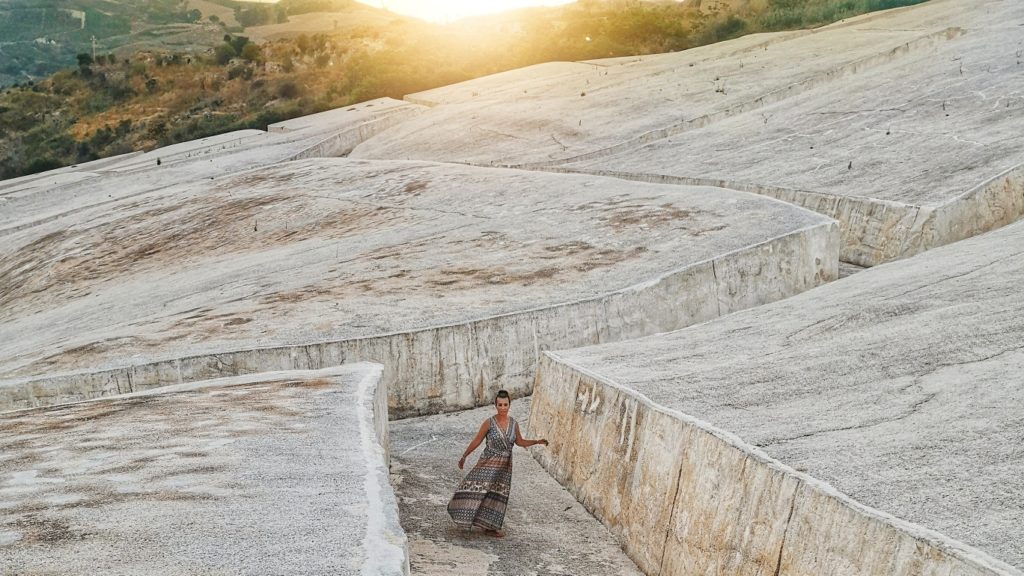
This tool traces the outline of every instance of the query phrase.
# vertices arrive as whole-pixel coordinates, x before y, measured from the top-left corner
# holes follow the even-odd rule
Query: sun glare
[[[467,17],[494,13],[519,8],[534,6],[550,6],[568,4],[575,0],[358,0],[366,4],[430,21],[440,23],[446,23]]]

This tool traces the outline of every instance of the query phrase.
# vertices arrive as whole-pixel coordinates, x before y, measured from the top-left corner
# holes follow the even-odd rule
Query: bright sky
[[[548,6],[568,4],[575,0],[357,0],[366,4],[430,21],[443,23],[453,21],[465,17],[485,14],[532,6]]]

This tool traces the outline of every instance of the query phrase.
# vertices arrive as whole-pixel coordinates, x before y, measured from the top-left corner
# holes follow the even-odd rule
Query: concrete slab
[[[143,153],[134,153],[0,183],[0,239],[13,232],[58,219],[85,208],[102,206],[185,183],[197,183],[227,177],[240,172],[296,159],[345,156],[356,144],[420,111],[422,107],[390,99],[379,99],[309,117],[296,118],[274,126],[276,131],[242,130],[177,144]]]
[[[797,293],[837,277],[838,234],[833,220],[762,196],[722,190],[632,183],[616,179],[420,163],[319,159],[291,162],[212,181],[189,182],[93,208],[70,211],[57,220],[6,235],[0,254],[0,281],[9,288],[0,298],[0,407],[23,407],[235,374],[294,368],[318,368],[358,359],[377,361],[395,369],[388,377],[394,411],[403,414],[458,409],[489,402],[496,388],[529,391],[539,351],[628,338],[673,329]]]
[[[1024,128],[1024,67],[1021,63],[1020,22],[1024,22],[1024,4],[1010,0],[944,0],[860,17],[812,31],[754,36],[678,53],[601,62],[536,66],[411,97],[440,104],[424,114],[364,142],[353,151],[353,157],[439,160],[595,173],[652,182],[712,185],[766,194],[816,210],[840,220],[844,239],[843,260],[867,267],[1003,226],[1024,215],[1024,144],[1017,136]]]
[[[107,574],[269,574],[274,573],[408,575],[406,540],[397,518],[397,506],[388,478],[386,457],[377,434],[388,435],[385,396],[378,384],[382,367],[363,363],[317,372],[286,372],[193,384],[152,394],[140,394],[7,414],[0,421],[0,566],[5,574],[80,574],[85,571]]]
[[[674,53],[601,63],[551,63],[503,73],[411,96],[412,101],[440,104],[413,120],[359,145],[352,157],[402,159],[406,158],[526,167],[556,164],[616,146],[634,147],[648,139],[664,137],[663,131],[693,127],[777,102],[842,77],[884,65],[916,51],[931,51],[935,45],[951,41],[948,24],[935,26],[934,17],[903,17],[916,23],[911,27],[872,26],[876,20],[870,16],[826,27],[817,33],[790,33],[757,35]],[[860,25],[873,27],[866,35]]]
[[[512,490],[504,527],[505,537],[500,539],[458,529],[447,514],[447,503],[462,477],[476,460],[477,452],[461,472],[455,464],[482,421],[494,413],[493,407],[455,413],[407,419],[391,423],[393,455],[392,475],[403,525],[408,535],[412,573],[423,576],[446,576],[452,574],[479,576],[548,576],[573,574],[638,576],[642,574],[603,525],[592,516],[534,460],[526,450],[515,449]],[[511,412],[528,438],[529,397],[513,400]]]
[[[818,87],[777,103],[608,157],[594,157],[571,165],[585,172],[615,173],[650,181],[717,185],[773,195],[840,219],[845,233],[844,260],[869,265],[905,256],[1007,224],[1024,214],[1024,145],[1017,136],[1024,128],[1024,65],[1016,53],[1021,50],[1019,26],[1005,24],[1024,20],[1024,5],[1012,2],[988,2],[983,10],[971,4],[967,13],[956,13],[954,2],[921,7],[921,11],[948,11],[951,39],[924,50],[911,51],[888,63]],[[877,27],[899,24],[890,18],[876,20],[859,31],[869,37]]]
[[[308,132],[312,132],[328,130],[343,130],[356,128],[362,125],[372,124],[390,116],[407,117],[422,111],[423,107],[408,102],[385,97],[359,103],[343,108],[339,108],[283,121],[268,126],[268,132],[291,132],[301,130]]]
[[[678,331],[628,342],[552,353],[541,365],[533,402],[532,433],[562,439],[544,465],[599,516],[622,528],[624,541],[641,568],[668,574],[701,573],[710,565],[735,574],[947,574],[1023,574],[1024,454],[1024,394],[1019,375],[1024,366],[1024,303],[1019,294],[1024,275],[1024,223],[1017,224],[892,264],[879,266],[794,297]],[[655,501],[675,503],[661,520],[632,503],[629,486],[646,485]],[[659,531],[636,527],[671,526],[667,542]]]

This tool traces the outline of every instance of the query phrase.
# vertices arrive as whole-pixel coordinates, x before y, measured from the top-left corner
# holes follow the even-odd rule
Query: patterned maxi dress
[[[501,430],[493,416],[489,420],[489,426],[486,436],[486,446],[477,463],[462,481],[448,505],[448,512],[457,525],[464,528],[475,526],[488,530],[499,530],[502,526],[510,491],[512,476],[512,450],[516,436],[517,423],[510,415],[507,430]]]

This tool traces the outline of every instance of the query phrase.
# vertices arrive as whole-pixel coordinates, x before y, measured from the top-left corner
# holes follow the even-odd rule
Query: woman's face
[[[495,403],[497,411],[499,415],[507,415],[510,405],[510,400],[507,398],[497,398]]]

